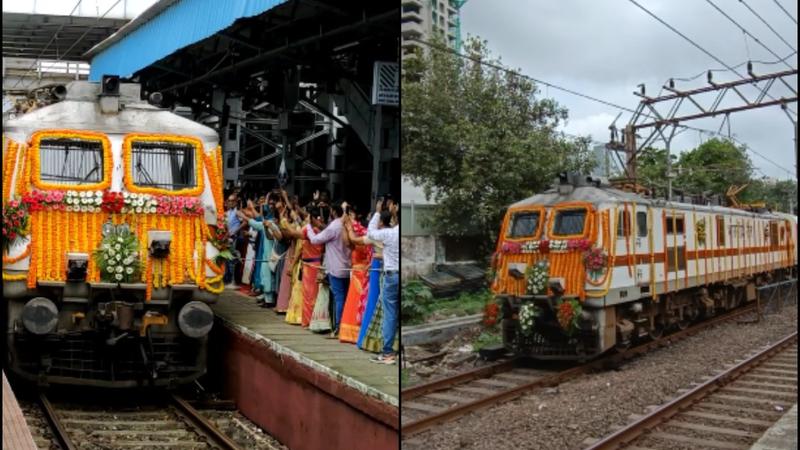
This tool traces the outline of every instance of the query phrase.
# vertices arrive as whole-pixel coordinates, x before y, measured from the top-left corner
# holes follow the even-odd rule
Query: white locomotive
[[[686,327],[692,320],[709,316],[756,299],[756,286],[797,275],[797,216],[764,211],[760,212],[717,206],[688,204],[648,198],[608,186],[596,179],[563,173],[554,188],[511,205],[505,216],[493,261],[495,273],[492,287],[501,306],[504,345],[515,354],[543,359],[585,360],[614,348],[624,348],[637,339],[648,336],[656,337],[669,327]]]
[[[140,385],[177,385],[192,381],[206,372],[206,341],[214,319],[208,303],[215,302],[222,288],[221,269],[214,261],[218,251],[212,232],[222,211],[222,162],[216,131],[142,101],[138,84],[120,83],[117,77],[104,77],[102,83],[76,82],[53,90],[57,101],[4,123],[3,136],[3,287],[7,321],[8,366],[16,375],[40,383],[79,384],[107,387],[130,387]]]

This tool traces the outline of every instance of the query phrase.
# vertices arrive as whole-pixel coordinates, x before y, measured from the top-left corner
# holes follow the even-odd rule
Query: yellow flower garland
[[[31,138],[30,143],[32,167],[34,168],[32,181],[35,187],[44,190],[48,189],[81,191],[98,190],[103,190],[109,188],[111,184],[111,176],[113,164],[110,141],[105,134],[97,132],[78,130],[42,130],[34,133]],[[60,184],[43,181],[41,178],[40,144],[42,139],[48,138],[55,139],[73,139],[98,142],[102,144],[103,158],[103,178],[100,182],[91,184],[79,185]]]
[[[3,179],[2,190],[3,200],[6,201],[10,198],[11,190],[11,184],[13,176],[13,172],[17,164],[17,155],[19,147],[17,143],[10,139],[9,138],[7,149],[3,157],[3,174],[2,172]]]
[[[196,196],[201,194],[204,190],[203,167],[203,149],[202,142],[196,138],[185,136],[158,134],[131,133],[126,135],[123,142],[123,157],[125,169],[123,180],[125,187],[129,192],[171,196]],[[134,141],[181,143],[191,145],[195,150],[195,159],[196,163],[195,172],[196,186],[189,188],[178,190],[173,190],[151,187],[144,187],[138,186],[133,182],[132,145]]]

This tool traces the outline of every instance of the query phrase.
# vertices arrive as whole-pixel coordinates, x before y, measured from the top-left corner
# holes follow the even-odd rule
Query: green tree
[[[710,139],[694,149],[683,153],[679,159],[676,170],[678,174],[674,183],[676,187],[684,190],[689,194],[719,195],[724,197],[728,189],[733,185],[743,185],[750,182],[753,170],[751,162],[746,152],[746,148],[727,140],[717,139]]]
[[[431,216],[430,225],[439,233],[458,236],[479,234],[484,237],[485,251],[493,246],[505,208],[510,204],[545,188],[560,170],[589,170],[593,163],[588,147],[588,139],[568,139],[555,129],[567,118],[567,110],[550,99],[537,98],[537,86],[526,78],[476,62],[501,63],[490,55],[485,41],[470,37],[462,48],[469,59],[462,58],[440,48],[431,48],[404,63],[402,94],[402,172],[429,194],[435,192],[438,205]]]
[[[667,185],[667,180],[666,176],[667,168],[667,154],[666,149],[659,149],[648,147],[640,152],[637,157],[636,171],[638,182],[645,187],[651,189],[654,195],[659,196],[666,197]],[[673,165],[677,164],[677,155],[671,155]]]

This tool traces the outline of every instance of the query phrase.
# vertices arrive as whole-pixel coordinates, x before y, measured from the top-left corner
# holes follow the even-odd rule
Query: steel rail
[[[172,393],[171,398],[172,403],[191,421],[193,425],[199,428],[217,444],[223,449],[232,450],[240,450],[239,446],[223,433],[208,419],[204,417],[193,407],[185,400]]]
[[[643,435],[648,431],[664,423],[679,413],[727,385],[792,344],[797,342],[797,332],[795,331],[766,349],[726,370],[655,410],[619,430],[592,444],[587,450],[614,449],[622,448]]]
[[[69,436],[55,409],[44,393],[40,393],[39,398],[44,414],[54,434],[54,436],[62,450],[76,450],[77,448]]]
[[[454,376],[433,380],[427,383],[422,384],[410,387],[401,391],[401,400],[405,401],[420,397],[426,394],[451,387],[455,385],[462,384],[476,379],[485,378],[498,373],[509,371],[515,367],[515,359],[508,360],[460,373]]]
[[[542,377],[532,381],[498,393],[466,403],[460,404],[446,410],[406,424],[401,424],[401,432],[403,437],[415,434],[471,412],[514,399],[533,389],[557,385],[591,371],[650,351],[673,342],[693,335],[701,331],[755,310],[757,304],[751,304],[741,308],[702,322],[691,327],[670,334],[653,341],[647,342],[620,353],[613,354],[551,375]],[[477,369],[448,378],[438,380],[406,390],[401,393],[401,401],[422,396],[427,393],[442,389],[474,379],[491,376],[494,372],[488,371],[488,375],[480,375],[481,370]],[[506,362],[483,368],[484,370],[501,367],[506,364],[514,364],[515,359]]]

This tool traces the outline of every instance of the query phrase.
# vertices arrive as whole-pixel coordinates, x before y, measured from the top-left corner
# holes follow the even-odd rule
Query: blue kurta
[[[256,264],[254,268],[254,281],[253,286],[259,289],[269,298],[275,290],[274,274],[270,269],[267,259],[268,260],[272,252],[274,241],[267,236],[264,225],[262,220],[250,219],[248,223],[253,229],[257,230],[259,234],[260,244],[257,248],[256,253]]]

